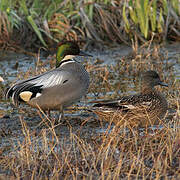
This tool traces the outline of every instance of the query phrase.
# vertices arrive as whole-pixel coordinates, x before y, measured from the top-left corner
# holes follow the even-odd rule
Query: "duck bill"
[[[163,86],[168,87],[168,84],[165,83],[161,81],[160,80],[159,85]]]
[[[93,56],[85,52],[80,50],[79,56],[86,56],[93,57]]]

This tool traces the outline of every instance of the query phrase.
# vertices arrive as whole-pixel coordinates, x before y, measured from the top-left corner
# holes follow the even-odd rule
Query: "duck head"
[[[56,68],[59,67],[60,64],[62,60],[72,59],[73,57],[78,56],[89,56],[93,57],[92,56],[80,50],[80,49],[77,43],[73,41],[64,41],[66,42],[62,42],[58,44],[58,47],[56,57]]]
[[[142,79],[143,77],[143,85],[149,87],[153,88],[155,86],[159,85],[168,87],[168,85],[162,81],[161,80],[157,72],[152,70],[148,71],[147,71],[143,74]]]

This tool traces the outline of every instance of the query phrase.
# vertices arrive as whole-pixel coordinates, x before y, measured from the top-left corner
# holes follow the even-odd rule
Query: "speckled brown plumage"
[[[98,116],[99,118],[107,121],[111,121],[116,124],[121,125],[125,123],[127,123],[127,125],[133,126],[148,127],[146,126],[161,124],[162,119],[166,113],[168,106],[167,102],[164,96],[153,87],[159,85],[163,86],[167,86],[166,84],[161,81],[158,74],[154,71],[148,71],[143,74],[142,87],[142,89],[140,93],[135,95],[127,96],[121,98],[117,100],[111,101],[100,102],[94,105],[93,110]]]

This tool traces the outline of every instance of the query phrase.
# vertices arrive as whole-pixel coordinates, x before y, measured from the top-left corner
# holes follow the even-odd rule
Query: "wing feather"
[[[10,87],[6,93],[6,98],[12,97],[12,100],[15,105],[18,105],[18,102],[22,100],[19,95],[20,93],[24,91],[28,91],[32,92],[32,97],[36,97],[37,92],[38,93],[41,93],[44,89],[53,87],[59,85],[57,86],[61,86],[63,83],[68,81],[72,77],[70,72],[63,70],[59,70],[55,69],[55,70],[50,71],[40,75],[38,75],[32,78],[26,79],[28,80],[19,81],[16,83],[11,87]]]
[[[125,96],[117,100],[109,101],[104,101],[104,102],[102,101],[94,105],[94,107],[101,107],[117,109],[125,111],[134,110],[140,108],[150,108],[151,104],[152,106],[151,95],[147,95],[147,96],[140,94],[136,94],[138,95]]]

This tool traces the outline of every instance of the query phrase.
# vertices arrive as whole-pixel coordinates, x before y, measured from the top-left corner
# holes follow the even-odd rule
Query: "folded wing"
[[[15,105],[19,105],[19,101],[24,101],[20,96],[21,93],[26,92],[30,94],[31,95],[30,99],[31,99],[38,96],[42,93],[44,89],[56,86],[60,86],[68,82],[72,77],[70,73],[66,71],[60,70],[62,71],[57,70],[53,70],[48,72],[23,81],[19,81],[16,83],[10,88],[8,90],[6,93],[6,98],[8,98],[12,97],[12,100]]]
[[[127,111],[134,110],[140,108],[150,108],[152,104],[151,97],[147,95],[148,96],[146,96],[139,94],[138,95],[126,96],[121,98],[117,100],[111,101],[97,101],[99,102],[95,104],[94,107],[106,108],[110,108],[120,110],[127,112]]]

